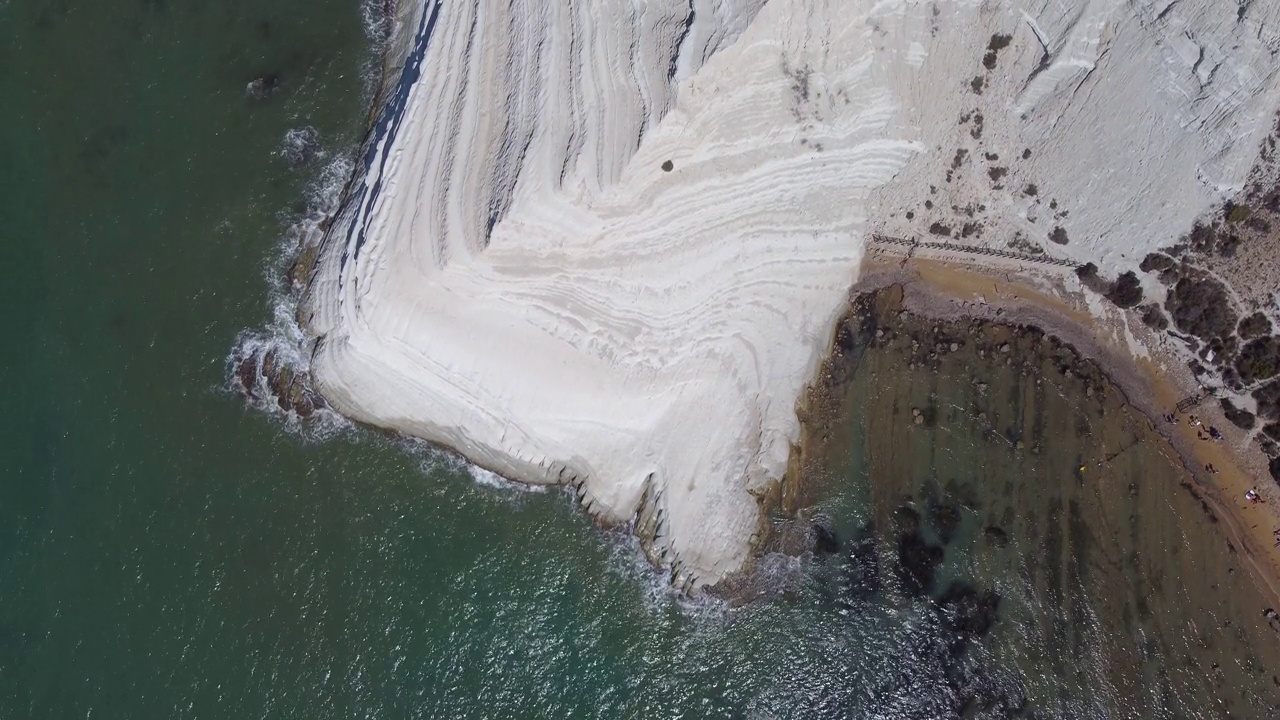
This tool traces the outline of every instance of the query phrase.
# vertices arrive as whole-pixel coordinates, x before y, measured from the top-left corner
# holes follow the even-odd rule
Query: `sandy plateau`
[[[784,478],[801,431],[796,409],[823,362],[869,248],[895,256],[964,260],[1044,286],[1054,302],[1083,304],[1082,327],[1095,323],[1131,355],[1183,363],[1169,339],[1137,323],[1123,275],[1154,251],[1169,247],[1260,179],[1259,153],[1272,135],[1280,99],[1280,3],[1227,0],[1107,0],[996,2],[825,0],[527,0],[461,3],[401,0],[374,122],[341,209],[316,251],[298,316],[311,335],[310,381],[329,404],[351,418],[445,445],[499,475],[529,483],[569,485],[602,523],[634,523],[653,559],[671,568],[675,586],[695,590],[748,567],[762,523],[762,501]],[[1132,280],[1151,299],[1170,292],[1155,276]]]

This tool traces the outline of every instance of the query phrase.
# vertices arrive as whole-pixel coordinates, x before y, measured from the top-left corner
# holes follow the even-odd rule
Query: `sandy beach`
[[[1086,307],[1082,291],[1068,290],[1075,278],[1042,273],[1010,272],[954,261],[904,257],[883,253],[869,256],[851,296],[896,284],[904,286],[904,307],[920,316],[948,320],[974,318],[1016,326],[1028,324],[1060,339],[1086,358],[1094,360],[1169,446],[1165,449],[1185,471],[1181,477],[1170,478],[1170,493],[1182,487],[1204,502],[1224,540],[1240,554],[1254,582],[1274,606],[1280,606],[1280,552],[1272,533],[1280,524],[1280,495],[1267,473],[1265,456],[1225,419],[1215,398],[1209,396],[1180,413],[1176,408],[1179,401],[1205,392],[1177,358],[1154,353],[1149,357],[1135,357],[1129,346]],[[1219,442],[1211,440],[1204,428],[1220,428],[1225,438]],[[1249,502],[1244,494],[1255,487],[1263,502]],[[1199,417],[1202,428],[1192,426],[1191,416]],[[1165,421],[1165,414],[1175,414],[1177,423]]]

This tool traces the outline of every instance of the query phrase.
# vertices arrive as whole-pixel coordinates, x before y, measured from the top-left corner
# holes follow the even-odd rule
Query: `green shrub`
[[[1269,335],[1273,329],[1270,320],[1260,311],[1252,314],[1241,320],[1238,327],[1237,332],[1240,337],[1247,340],[1263,335]]]
[[[1257,416],[1273,420],[1280,420],[1280,381],[1272,381],[1255,390],[1252,395],[1257,404]]]
[[[1161,272],[1172,269],[1176,266],[1176,261],[1171,257],[1162,253],[1148,253],[1139,266],[1140,271],[1146,273],[1156,271]]]
[[[1213,337],[1226,337],[1232,333],[1237,323],[1237,315],[1225,287],[1216,280],[1207,275],[1194,278],[1183,277],[1175,284],[1166,301],[1165,308],[1169,313],[1174,324],[1181,331],[1206,340]]]
[[[1255,416],[1246,410],[1236,407],[1228,398],[1223,398],[1220,402],[1222,409],[1227,420],[1243,430],[1250,430],[1255,426],[1256,420]]]
[[[1224,206],[1224,217],[1228,223],[1241,223],[1248,219],[1253,213],[1247,206],[1237,205],[1229,201]]]
[[[1257,380],[1269,379],[1280,372],[1280,339],[1268,336],[1248,341],[1241,350],[1236,360],[1235,367],[1241,378],[1246,383],[1251,383]]]
[[[1118,307],[1127,308],[1133,307],[1139,304],[1143,297],[1143,291],[1135,273],[1128,271],[1120,275],[1105,296]]]
[[[1158,305],[1153,303],[1143,306],[1141,320],[1149,327],[1157,332],[1162,331],[1167,329],[1169,325],[1168,319]]]

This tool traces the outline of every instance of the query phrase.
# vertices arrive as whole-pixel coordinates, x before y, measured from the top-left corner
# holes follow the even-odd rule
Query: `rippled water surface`
[[[302,433],[226,391],[228,352],[244,331],[274,324],[280,247],[288,225],[317,203],[363,131],[371,41],[358,0],[182,1],[0,0],[0,305],[6,319],[0,357],[0,718],[884,717],[1128,717],[1132,694],[1153,717],[1222,716],[1213,677],[1269,685],[1266,659],[1235,636],[1269,632],[1249,602],[1207,609],[1190,630],[1170,580],[1150,604],[1141,589],[1119,591],[1113,604],[1088,576],[1040,572],[1058,562],[1114,564],[1113,585],[1142,588],[1143,577],[1190,578],[1134,540],[1147,569],[1130,571],[1110,548],[1116,535],[1092,509],[1109,503],[1033,488],[1070,481],[1077,457],[1046,457],[1032,487],[1020,466],[959,415],[906,436],[912,463],[885,457],[896,441],[867,428],[909,426],[904,408],[882,407],[867,375],[849,382],[854,397],[824,450],[831,552],[808,563],[800,586],[784,597],[734,611],[672,599],[624,535],[597,530],[563,495],[477,481],[464,467],[367,432],[340,428]],[[920,553],[941,546],[934,506],[956,504],[959,521],[932,589],[912,593],[897,565],[908,505],[919,510]],[[1001,597],[992,627],[957,610],[952,582]],[[1211,582],[1237,582],[1221,543],[1186,544]],[[1266,691],[1232,700],[1238,717],[1265,717]],[[987,550],[986,525],[999,523],[1011,540],[1001,551]],[[992,417],[1023,406],[1011,392],[990,397]],[[943,386],[969,387],[969,368],[943,368]],[[1163,474],[1134,463],[1125,482],[1157,483]],[[1112,671],[1139,645],[1137,670]],[[1066,534],[1032,532],[1059,517]],[[1160,526],[1174,542],[1181,520]]]

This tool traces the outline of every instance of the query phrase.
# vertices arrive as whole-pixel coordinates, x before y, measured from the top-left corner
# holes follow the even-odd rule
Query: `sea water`
[[[859,538],[869,520],[908,501],[924,504],[939,467],[985,463],[982,444],[894,468],[893,503],[873,502],[886,441],[864,428],[910,422],[870,401],[851,404],[837,420],[845,444],[830,450],[830,477],[819,508],[832,519],[837,551],[807,560],[787,593],[743,607],[675,597],[625,532],[599,530],[562,492],[530,492],[476,473],[429,448],[332,421],[323,432],[245,403],[229,386],[228,354],[244,337],[290,339],[281,254],[298,222],[325,208],[365,128],[377,37],[376,6],[349,0],[95,2],[22,0],[0,3],[0,237],[5,340],[0,352],[0,718],[885,717],[944,717],[955,714],[957,694],[986,687],[976,717],[1014,710],[1043,717],[1124,716],[1122,675],[1105,673],[1108,634],[1139,642],[1163,624],[1144,670],[1159,681],[1152,715],[1221,717],[1214,688],[1184,675],[1213,669],[1169,660],[1179,637],[1198,637],[1169,601],[1092,625],[1091,632],[1068,634],[1070,655],[1015,651],[1026,628],[1054,627],[1070,597],[1072,619],[1101,606],[1063,577],[1055,594],[1017,593],[1008,573],[1035,563],[1035,544],[1010,523],[1012,541],[998,562],[965,547],[983,537],[968,514],[932,595],[903,593],[894,570],[895,529],[886,521]],[[1004,597],[991,631],[959,642],[938,612],[937,598],[953,578]],[[848,592],[849,559],[874,545],[881,583],[870,592]],[[999,482],[1016,482],[1017,465],[993,464]],[[1263,707],[1257,698],[1232,705],[1243,718]],[[920,448],[946,447],[924,432],[911,436]],[[1254,663],[1239,644],[1223,656]],[[1022,511],[1015,493],[999,513]]]

